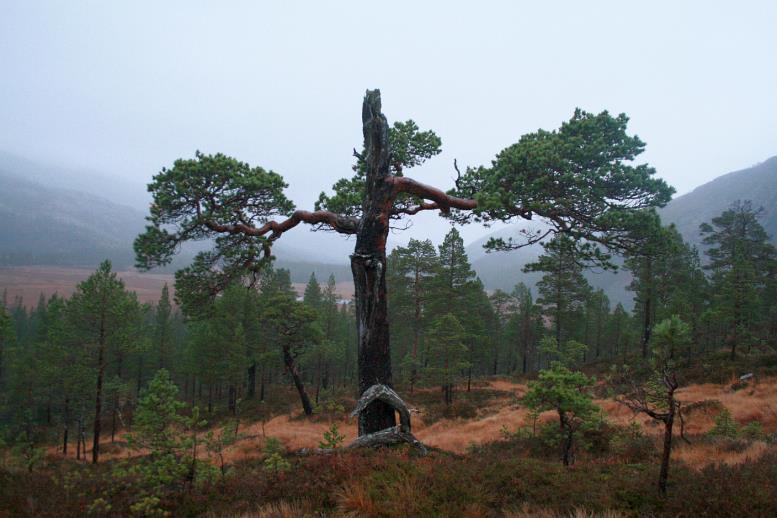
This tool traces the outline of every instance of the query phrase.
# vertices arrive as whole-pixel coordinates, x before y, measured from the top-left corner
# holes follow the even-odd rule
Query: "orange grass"
[[[757,441],[750,444],[741,452],[727,450],[723,442],[714,442],[696,443],[689,445],[682,443],[678,443],[677,447],[672,449],[672,459],[681,461],[689,467],[700,470],[710,465],[725,464],[732,466],[754,461],[758,459],[769,451],[777,451],[777,447],[768,444],[762,441]]]
[[[502,427],[512,430],[531,425],[526,408],[515,404],[509,393],[519,397],[526,393],[526,385],[503,380],[490,380],[472,390],[488,389],[505,392],[505,397],[491,400],[488,406],[479,410],[479,415],[472,419],[443,419],[430,424],[423,423],[423,408],[414,421],[414,434],[427,445],[457,453],[465,453],[471,444],[482,444],[502,439]],[[346,445],[357,436],[356,419],[343,419],[327,421],[315,421],[295,416],[284,415],[275,417],[263,424],[259,421],[241,425],[240,432],[244,437],[224,453],[226,463],[249,458],[261,458],[266,437],[277,437],[289,451],[317,446],[333,423],[337,424]],[[768,434],[777,431],[777,378],[769,378],[738,391],[732,391],[728,385],[704,384],[691,385],[678,391],[678,398],[686,404],[706,400],[718,400],[742,426],[753,420],[759,420]],[[720,444],[696,441],[691,445],[678,442],[672,456],[697,469],[718,462],[734,465],[757,459],[772,448],[761,442],[754,442],[741,452],[728,451]],[[624,406],[610,399],[599,399],[594,402],[601,407],[611,422],[622,426],[637,420],[649,436],[659,438],[663,427],[642,414],[635,415]],[[712,408],[694,410],[686,417],[686,433],[690,435],[702,435],[711,429],[718,411]],[[119,445],[110,446],[110,437],[101,442],[106,450],[100,456],[106,460],[139,455]],[[554,415],[548,411],[540,417],[541,423],[553,419]],[[55,446],[48,450],[51,455],[61,455]],[[68,457],[74,457],[75,449],[71,444]],[[118,434],[117,439],[123,442],[124,434]],[[679,435],[679,425],[674,428]]]

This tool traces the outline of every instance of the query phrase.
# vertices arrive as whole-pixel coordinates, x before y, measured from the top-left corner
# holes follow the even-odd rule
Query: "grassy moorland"
[[[355,424],[345,411],[355,402],[344,395],[328,393],[313,417],[299,415],[293,392],[279,387],[262,403],[247,403],[241,407],[237,437],[217,453],[203,450],[200,458],[215,467],[210,476],[167,484],[150,509],[136,507],[143,487],[138,473],[117,480],[116,472],[143,461],[146,450],[128,447],[125,430],[103,442],[103,462],[96,466],[74,459],[74,445],[66,458],[53,444],[38,463],[25,464],[24,458],[5,450],[0,475],[0,516],[163,514],[229,516],[695,516],[770,516],[777,512],[777,444],[777,377],[770,376],[771,368],[763,369],[746,385],[733,378],[704,383],[690,382],[677,395],[686,407],[684,432],[688,442],[676,438],[666,498],[656,491],[661,428],[642,415],[636,416],[597,386],[601,396],[594,401],[605,413],[601,425],[581,433],[575,449],[575,463],[569,467],[562,466],[553,435],[557,420],[550,411],[533,417],[520,402],[528,387],[523,380],[491,377],[457,389],[453,405],[445,405],[438,389],[420,388],[406,398],[416,410],[414,432],[432,450],[424,458],[406,447],[376,450],[340,450],[332,454],[300,455],[299,449],[317,447],[335,424],[346,445],[356,434]],[[197,436],[219,435],[236,423],[226,415],[213,414]],[[687,371],[689,380],[700,374],[703,365]],[[278,452],[268,452],[268,446],[280,441]],[[727,370],[715,370],[723,378]],[[733,420],[725,423],[726,411]]]

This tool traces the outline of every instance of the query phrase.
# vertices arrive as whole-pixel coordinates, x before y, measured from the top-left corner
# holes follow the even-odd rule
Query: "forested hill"
[[[674,223],[686,241],[699,245],[701,240],[699,233],[699,225],[719,215],[737,200],[752,200],[754,207],[764,207],[764,213],[760,221],[773,241],[777,244],[777,155],[752,167],[723,175],[697,188],[691,192],[676,198],[660,211],[664,223]],[[540,246],[530,247],[507,253],[484,254],[482,246],[490,236],[507,238],[516,234],[517,226],[499,230],[469,245],[467,251],[472,260],[473,267],[488,289],[501,289],[509,291],[520,280],[531,286],[539,279],[538,274],[525,274],[521,270],[525,264],[534,260],[543,250]],[[612,301],[621,302],[630,307],[632,294],[624,289],[630,281],[628,273],[615,274],[596,272],[587,272],[586,277],[595,288],[603,288]]]
[[[749,168],[723,175],[695,189],[691,192],[673,199],[661,212],[662,221],[675,224],[685,240],[698,245],[701,241],[699,233],[699,225],[717,216],[735,200],[751,200],[754,207],[764,207],[764,213],[759,221],[774,242],[777,242],[777,155],[761,163]]]

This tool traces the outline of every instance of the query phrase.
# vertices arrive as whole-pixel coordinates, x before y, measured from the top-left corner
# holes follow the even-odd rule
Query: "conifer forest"
[[[774,147],[775,71],[755,60],[775,48],[773,4],[755,1],[728,7],[608,6],[428,5],[385,7],[303,3],[296,7],[204,4],[68,6],[9,2],[0,52],[9,81],[0,108],[0,210],[6,224],[0,238],[0,516],[493,517],[776,516],[777,506],[777,160]],[[731,53],[720,46],[723,28],[736,34]],[[46,91],[33,74],[30,62],[50,76]],[[656,42],[651,23],[662,27],[669,40]],[[748,90],[736,77],[759,82]]]

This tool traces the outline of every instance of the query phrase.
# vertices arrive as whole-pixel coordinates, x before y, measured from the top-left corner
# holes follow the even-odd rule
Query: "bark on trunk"
[[[563,412],[559,412],[560,430],[563,438],[562,451],[562,461],[564,466],[570,466],[572,459],[571,454],[573,443],[573,431],[568,427],[566,417]]]
[[[260,378],[260,393],[259,397],[262,402],[264,401],[265,397],[265,371],[263,366],[262,368]]]
[[[642,357],[645,358],[648,356],[648,345],[650,341],[652,328],[652,307],[651,309],[653,296],[652,289],[652,284],[653,280],[652,275],[652,261],[650,257],[647,257],[646,262],[648,285],[646,299],[644,303],[643,335],[642,340]]]
[[[67,456],[68,449],[69,429],[70,416],[69,413],[69,398],[66,398],[64,404],[64,412],[63,435],[63,456]]]
[[[82,424],[82,419],[80,416],[77,424],[76,439],[77,439],[76,460],[81,460],[81,446]],[[85,451],[84,454],[85,457]]]
[[[237,406],[236,402],[237,398],[237,392],[236,388],[234,384],[230,384],[228,388],[228,409],[231,414],[236,415]]]
[[[668,472],[670,460],[672,444],[672,433],[674,417],[674,412],[671,412],[665,422],[665,430],[663,444],[662,460],[661,465],[659,479],[659,490],[662,495],[666,495],[666,487],[668,476]]]
[[[303,408],[304,413],[307,415],[312,415],[313,409],[309,398],[305,391],[303,383],[295,364],[294,360],[288,349],[284,349],[283,352],[284,358],[284,362],[293,380],[295,386],[299,394]]]
[[[386,181],[389,175],[390,150],[388,124],[381,110],[380,91],[368,91],[364,99],[362,115],[365,154],[363,158],[366,169],[366,183],[362,209],[363,214],[358,228],[354,254],[350,257],[354,282],[358,346],[359,396],[375,383],[392,387],[392,380],[386,288],[386,243],[394,195],[391,183]],[[394,409],[382,401],[374,401],[359,414],[358,431],[359,435],[371,434],[396,425]]]
[[[104,373],[106,365],[105,356],[106,352],[105,333],[104,322],[101,321],[99,341],[98,364],[98,371],[96,387],[95,412],[93,432],[92,463],[96,464],[99,460],[99,454],[101,427],[101,418],[102,396]]]
[[[255,395],[256,389],[256,362],[253,362],[251,366],[248,369],[248,379],[247,396],[249,399],[253,399]]]

